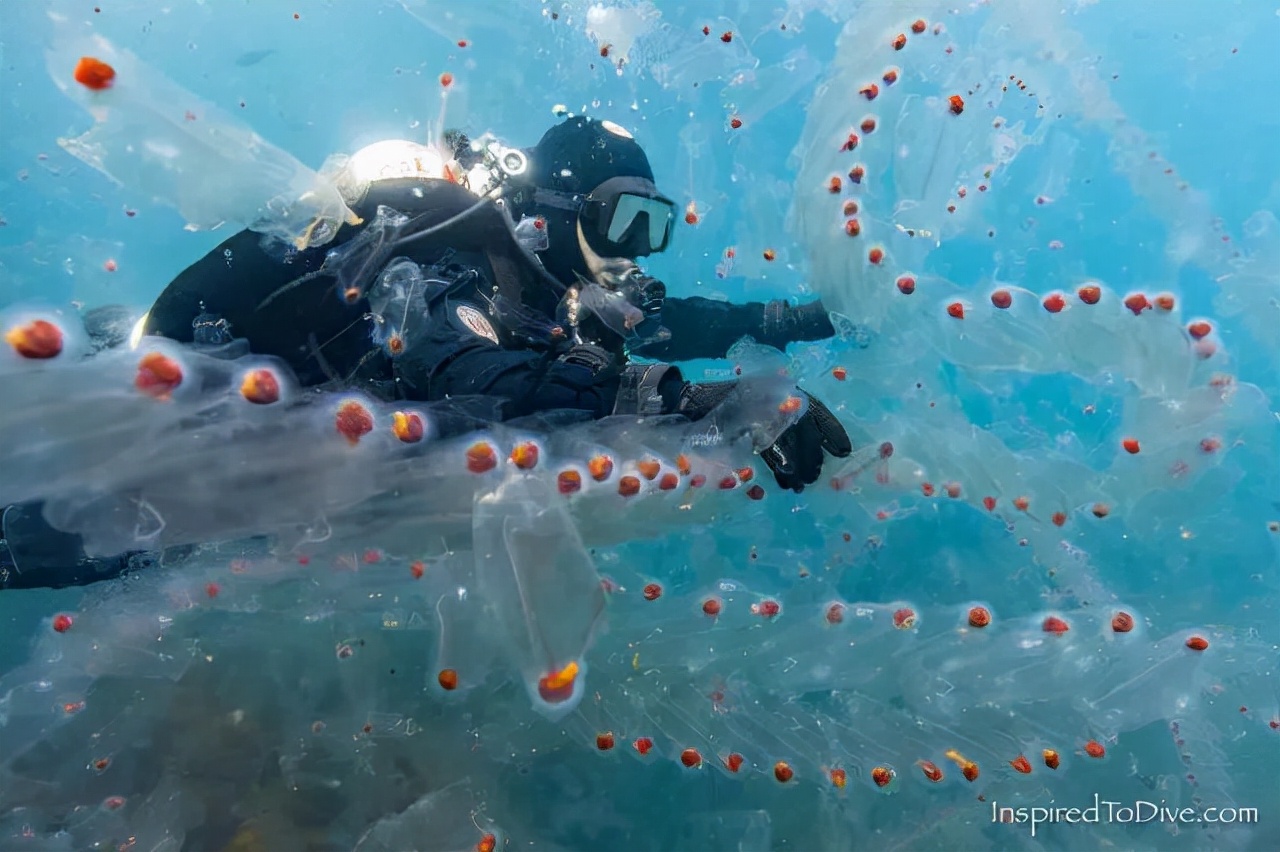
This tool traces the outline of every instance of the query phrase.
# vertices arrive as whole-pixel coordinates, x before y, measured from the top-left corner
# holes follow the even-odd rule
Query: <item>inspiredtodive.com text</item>
[[[1104,800],[1096,793],[1091,807],[1042,806],[1028,807],[1000,806],[995,800],[991,803],[993,823],[1030,824],[1030,834],[1034,837],[1040,826],[1051,824],[1136,824],[1169,823],[1187,824],[1202,823],[1235,824],[1257,824],[1259,816],[1257,808],[1229,807],[1209,807],[1199,808],[1171,806],[1164,802],[1151,802],[1139,800],[1125,802]]]

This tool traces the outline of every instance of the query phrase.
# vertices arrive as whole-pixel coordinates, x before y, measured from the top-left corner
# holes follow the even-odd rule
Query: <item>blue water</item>
[[[781,493],[756,461],[766,500],[713,494],[686,511],[658,492],[629,503],[601,488],[537,521],[569,544],[545,563],[508,556],[541,582],[542,597],[521,603],[475,559],[502,538],[471,514],[559,504],[557,494],[517,501],[518,476],[469,477],[449,445],[418,459],[438,480],[374,453],[342,454],[311,420],[288,420],[303,438],[281,445],[250,418],[235,446],[189,458],[183,397],[161,415],[135,405],[128,357],[42,373],[0,363],[0,490],[6,499],[50,495],[90,510],[86,493],[128,483],[170,500],[169,524],[208,531],[210,547],[131,585],[0,595],[0,848],[335,849],[470,849],[492,832],[499,849],[1271,849],[1280,845],[1280,572],[1276,529],[1280,195],[1269,94],[1280,74],[1280,13],[1257,2],[921,2],[433,2],[38,2],[0,1],[0,320],[119,302],[142,311],[174,276],[241,226],[199,231],[145,180],[113,180],[58,145],[94,126],[66,58],[75,38],[98,34],[146,64],[145,94],[166,80],[229,128],[248,128],[307,168],[384,138],[427,140],[442,123],[528,147],[565,111],[611,119],[631,129],[649,154],[659,187],[701,217],[646,267],[677,296],[824,301],[853,332],[770,361],[838,412],[858,447],[893,443],[893,458],[828,471],[843,487]],[[585,660],[583,700],[569,717],[546,719],[526,695],[519,625],[529,613],[568,632],[591,622],[597,571],[609,592]],[[993,822],[992,807],[1088,807],[1095,797],[1188,811],[1198,822],[1107,820],[1031,827]],[[673,459],[679,449],[639,427],[547,438],[544,468],[585,463],[585,446]],[[245,533],[289,530],[315,509],[333,522],[332,539],[244,544]],[[207,151],[180,180],[185,192],[219,193],[224,162]],[[237,479],[233,460],[271,457],[282,465],[275,485]],[[1120,303],[1129,293],[1172,294],[1176,308],[1132,313]],[[344,485],[376,508],[345,515],[323,497]],[[901,78],[868,104],[857,91],[892,65]],[[839,146],[868,113],[879,122],[851,154]],[[843,200],[860,202],[861,236],[843,233]],[[865,184],[827,191],[856,161],[868,167]],[[725,378],[731,360],[691,364],[686,375]],[[465,686],[453,694],[436,686],[439,668],[458,668]],[[1212,323],[1211,353],[1185,331],[1195,318]],[[1237,825],[1205,821],[1206,808],[1242,808]],[[1099,306],[1081,304],[1076,289],[1095,281],[1105,290]],[[438,543],[458,519],[476,544]],[[965,624],[977,604],[993,612],[989,629]],[[1136,616],[1133,635],[1110,629],[1119,610]],[[1051,315],[1038,302],[1057,290],[1069,307]],[[1049,614],[1072,625],[1060,638],[1040,627]],[[991,308],[995,288],[1012,291],[1014,310]],[[65,636],[49,629],[59,611],[77,619]],[[932,761],[947,777],[931,784],[915,761]],[[776,620],[751,612],[768,599],[782,603]],[[896,630],[892,614],[909,607],[918,623]],[[915,294],[898,293],[896,276],[917,275]],[[731,751],[747,758],[739,774],[721,768]],[[713,595],[725,608],[714,622],[700,608]],[[840,626],[823,618],[835,601],[847,607]],[[1013,75],[1032,93],[996,93]],[[94,459],[82,483],[68,458]],[[703,766],[681,765],[685,748],[698,748]],[[707,464],[751,465],[750,453]]]

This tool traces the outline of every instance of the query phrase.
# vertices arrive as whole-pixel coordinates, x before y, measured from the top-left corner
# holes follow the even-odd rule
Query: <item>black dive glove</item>
[[[770,446],[760,452],[761,458],[773,472],[780,487],[800,493],[805,486],[816,483],[821,473],[825,452],[837,458],[848,457],[852,451],[851,441],[839,421],[822,402],[801,390],[809,404],[805,414]],[[736,387],[735,381],[704,384],[685,383],[674,410],[694,420],[701,419],[722,403]]]
[[[775,443],[761,452],[761,458],[772,470],[780,487],[800,493],[805,486],[815,483],[821,473],[825,452],[837,458],[848,457],[852,451],[851,441],[842,425],[821,401],[806,393],[808,407],[801,419],[781,435]]]
[[[763,314],[761,343],[785,350],[787,343],[799,341],[812,341],[835,337],[835,329],[821,300],[802,305],[795,306],[784,300],[775,300],[765,304]]]

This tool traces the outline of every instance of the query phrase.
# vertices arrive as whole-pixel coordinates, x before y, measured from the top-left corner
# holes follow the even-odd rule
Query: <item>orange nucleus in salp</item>
[[[356,445],[363,436],[371,432],[374,427],[373,415],[360,403],[353,400],[349,400],[340,405],[335,416],[335,428],[352,446]]]
[[[991,622],[991,613],[987,608],[980,606],[974,606],[969,610],[968,617],[968,621],[969,625],[975,628],[986,628]]]
[[[720,614],[722,607],[721,601],[715,597],[711,597],[704,600],[701,607],[704,614],[710,617],[715,617]]]
[[[1141,293],[1135,293],[1128,296],[1124,299],[1124,306],[1132,312],[1135,316],[1140,314],[1145,310],[1149,310],[1152,306],[1145,295]]]
[[[802,403],[801,398],[794,396],[789,396],[778,406],[778,411],[783,414],[792,414],[796,413],[800,410]]]
[[[1113,632],[1120,633],[1127,633],[1133,630],[1135,623],[1134,619],[1129,613],[1121,611],[1115,614],[1112,619],[1111,624]]]
[[[903,33],[898,33],[892,40],[891,45],[896,50],[902,50],[907,45],[907,36]]]
[[[557,489],[561,495],[567,495],[575,493],[581,490],[582,484],[582,476],[577,470],[569,469],[560,472],[557,477]]]
[[[893,780],[895,775],[892,769],[884,766],[876,766],[871,771],[871,780],[879,787],[887,787]]]
[[[467,468],[470,472],[479,474],[493,470],[497,465],[498,458],[494,447],[486,441],[478,441],[466,449],[465,456]]]
[[[735,752],[726,756],[723,761],[726,769],[733,773],[737,773],[740,769],[744,762],[744,757],[740,754]]]
[[[1043,763],[1050,769],[1057,770],[1060,765],[1060,755],[1055,749],[1044,749],[1042,753]]]
[[[659,489],[665,491],[675,490],[679,483],[679,478],[676,473],[668,471],[662,474],[658,484]]]
[[[980,771],[977,763],[966,758],[955,749],[951,749],[945,753],[948,758],[957,764],[960,769],[962,774],[968,781],[973,782],[979,777]]]
[[[959,302],[952,302],[947,307],[947,312],[950,317],[957,319],[964,319],[965,313],[963,304]]]
[[[596,734],[596,746],[599,751],[607,751],[613,749],[615,743],[615,739],[612,732],[604,732]]]
[[[991,301],[994,306],[999,309],[1008,309],[1012,303],[1012,294],[1007,290],[1003,289],[999,289],[991,293]]]
[[[688,748],[682,751],[680,758],[682,764],[688,768],[695,768],[701,765],[702,761],[700,753],[696,749]]]
[[[397,411],[393,413],[392,431],[396,438],[404,443],[416,443],[424,438],[425,430],[423,419],[417,412],[409,412]]]
[[[537,466],[539,459],[539,449],[536,443],[529,441],[516,445],[508,458],[514,466],[521,470],[531,470]]]
[[[895,282],[898,290],[905,295],[909,295],[915,292],[916,284],[914,277],[907,275],[902,275]]]
[[[1130,454],[1138,454],[1140,451],[1140,442],[1135,438],[1130,437],[1122,440],[1122,446],[1125,451]]]
[[[173,359],[159,352],[152,352],[144,355],[139,361],[134,383],[136,389],[157,399],[169,400],[173,391],[181,385],[183,378],[183,372],[180,364]]]
[[[965,105],[963,98],[959,95],[951,95],[948,100],[950,110],[954,115],[959,115],[963,112]]]
[[[648,754],[652,749],[654,744],[652,739],[648,737],[643,736],[635,739],[632,745],[636,752],[643,756]]]
[[[777,616],[780,612],[780,604],[774,600],[768,599],[752,606],[753,613],[766,618],[772,618]]]
[[[847,775],[846,770],[839,768],[833,768],[829,770],[829,775],[832,785],[838,789],[842,789],[846,787],[847,783]]]
[[[609,478],[613,470],[614,466],[613,460],[608,455],[597,455],[589,460],[588,465],[588,470],[591,476],[595,481],[602,482]]]
[[[1094,305],[1099,302],[1102,294],[1100,286],[1094,285],[1083,285],[1077,291],[1077,295],[1081,302],[1090,305]]]
[[[1070,628],[1066,621],[1056,616],[1047,616],[1042,623],[1042,629],[1044,632],[1056,635],[1061,635],[1067,633]]]
[[[1196,340],[1200,340],[1209,335],[1212,331],[1212,327],[1210,323],[1203,321],[1195,321],[1187,325],[1187,330],[1191,337]]]
[[[570,662],[561,669],[547,674],[540,678],[538,684],[538,691],[543,700],[549,703],[560,703],[570,698],[579,672],[579,665],[575,662]]]
[[[456,689],[459,682],[458,673],[453,668],[447,668],[441,670],[438,674],[437,679],[441,688],[447,691],[452,691]]]
[[[786,762],[780,761],[774,765],[774,774],[777,781],[781,783],[787,783],[794,777],[794,773],[791,767]]]
[[[841,603],[837,602],[829,605],[826,610],[825,614],[825,618],[828,624],[838,624],[843,623],[845,606]]]
[[[618,492],[621,496],[628,497],[636,495],[640,491],[641,485],[639,478],[631,475],[624,475],[619,479]]]
[[[892,620],[895,628],[906,630],[914,628],[917,617],[913,609],[904,607],[897,610],[893,614]]]
[[[637,462],[636,466],[639,473],[646,479],[650,481],[656,479],[661,469],[661,465],[659,461],[655,459],[649,458]]]
[[[1085,753],[1090,757],[1097,759],[1103,758],[1106,752],[1104,746],[1096,740],[1090,740],[1085,743],[1084,748]]]
[[[1186,647],[1194,651],[1206,651],[1209,646],[1208,640],[1201,636],[1197,635],[1193,635],[1187,639],[1185,643]]]
[[[91,90],[99,91],[112,87],[116,74],[114,68],[107,63],[92,57],[84,56],[77,62],[73,74],[75,81]]]
[[[917,765],[921,770],[926,779],[934,783],[942,781],[944,776],[942,771],[937,765],[930,761],[926,760],[917,761]]]
[[[280,387],[278,378],[271,369],[262,368],[249,371],[243,378],[240,388],[241,396],[248,402],[258,405],[270,405],[280,400]]]
[[[62,352],[64,343],[62,330],[52,322],[39,319],[11,329],[5,333],[5,340],[22,357],[35,360],[42,360],[54,358]]]

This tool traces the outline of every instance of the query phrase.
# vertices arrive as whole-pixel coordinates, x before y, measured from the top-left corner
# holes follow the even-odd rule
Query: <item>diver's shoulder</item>
[[[381,180],[371,185],[356,209],[357,214],[367,221],[376,216],[378,208],[385,206],[410,217],[435,212],[447,216],[460,212],[475,204],[477,196],[462,185],[438,178],[403,177]]]

